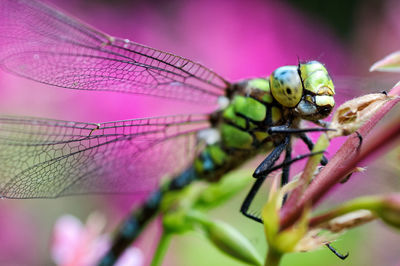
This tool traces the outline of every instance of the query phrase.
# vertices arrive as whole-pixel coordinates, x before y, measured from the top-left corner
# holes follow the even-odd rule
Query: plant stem
[[[359,140],[357,136],[353,137],[349,137],[329,163],[314,180],[304,193],[303,195],[292,195],[297,198],[291,200],[289,196],[288,201],[297,203],[295,204],[285,204],[281,211],[281,230],[293,225],[301,215],[305,206],[310,203],[313,206],[335,185],[344,177],[354,169],[360,161],[382,149],[395,140],[400,134],[400,116],[396,118],[397,119],[385,127],[381,127],[374,136],[363,140],[363,143],[359,151]],[[386,113],[390,111],[400,99],[396,98],[386,104],[367,122],[358,130],[359,134],[366,136],[371,130],[382,118]],[[389,95],[400,95],[400,86],[393,88]]]
[[[169,245],[171,237],[171,234],[167,232],[163,232],[163,233],[158,244],[158,246],[155,253],[151,263],[151,266],[159,266],[161,265]]]
[[[278,266],[280,263],[282,256],[282,254],[272,249],[271,248],[268,252],[265,263],[265,266]]]
[[[381,203],[382,197],[380,196],[364,196],[366,197],[361,197],[347,202],[333,209],[326,213],[312,218],[309,222],[309,227],[314,227],[327,222],[332,219],[361,209],[373,211],[381,206],[383,204]]]

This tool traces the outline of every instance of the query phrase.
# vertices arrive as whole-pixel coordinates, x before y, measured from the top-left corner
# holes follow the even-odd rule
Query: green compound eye
[[[282,106],[287,107],[294,107],[300,102],[303,92],[302,84],[296,66],[285,66],[279,68],[274,71],[270,78],[271,82],[271,91],[273,96]]]

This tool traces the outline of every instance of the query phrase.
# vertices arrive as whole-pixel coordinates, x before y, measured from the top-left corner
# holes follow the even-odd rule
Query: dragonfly
[[[28,117],[0,116],[0,197],[5,198],[54,198],[69,195],[96,193],[127,193],[148,195],[148,199],[123,223],[112,247],[102,261],[101,265],[112,265],[121,254],[137,237],[149,221],[157,215],[164,193],[181,189],[196,180],[216,181],[258,154],[268,154],[252,175],[257,179],[239,210],[246,216],[260,223],[260,218],[248,212],[251,203],[268,174],[279,167],[283,169],[281,183],[288,183],[290,163],[305,156],[292,157],[292,137],[298,137],[312,150],[313,144],[306,132],[327,130],[324,120],[335,106],[333,82],[324,65],[318,61],[300,62],[296,65],[279,67],[269,76],[230,82],[211,70],[191,60],[130,41],[110,36],[41,2],[34,0],[1,0],[0,5],[0,66],[3,70],[31,80],[57,87],[79,90],[116,92],[148,95],[169,100],[189,102],[214,108],[213,112],[145,118],[102,123],[87,123]],[[301,128],[300,124],[304,119],[322,127],[312,128]],[[160,179],[167,175],[171,177],[168,185],[157,188]],[[277,160],[285,153],[283,164],[277,165]],[[326,163],[326,157],[321,162]]]

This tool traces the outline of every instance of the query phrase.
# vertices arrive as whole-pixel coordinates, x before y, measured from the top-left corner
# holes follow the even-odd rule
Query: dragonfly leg
[[[254,198],[264,181],[266,177],[262,177],[257,179],[251,188],[248,194],[242,204],[240,211],[243,215],[257,222],[262,223],[263,223],[262,219],[248,212],[248,210]]]
[[[357,147],[357,152],[360,152],[360,150],[363,140],[363,136],[357,131],[354,132],[358,135],[357,136],[359,141],[359,143]],[[350,178],[352,175],[352,173],[349,174],[339,182],[342,184],[343,184],[347,182]]]
[[[290,136],[286,136],[284,140],[274,148],[270,154],[266,158],[257,168],[252,176],[257,177],[257,179],[242,204],[240,211],[247,217],[255,221],[262,223],[262,220],[258,217],[247,212],[253,200],[268,174],[267,172],[272,168],[275,163],[279,158],[281,154],[286,148],[289,144],[290,140]]]
[[[290,166],[291,164],[287,163],[291,161],[291,158],[292,148],[290,144],[286,146],[285,156],[284,163],[284,164],[282,168],[281,184],[281,186],[283,186],[287,184],[289,180],[289,174]]]
[[[267,132],[270,134],[295,134],[311,132],[321,132],[332,131],[336,131],[335,129],[325,128],[290,128],[285,125],[283,126],[278,126],[270,127]]]
[[[291,161],[291,158],[292,148],[290,144],[286,147],[284,163],[285,164],[282,169],[281,182],[281,187],[285,185],[289,182],[290,169],[290,165],[292,164],[287,163]],[[284,204],[285,203],[287,198],[287,194],[285,194],[283,198],[283,200],[282,204]]]
[[[310,132],[327,131],[331,131],[335,129],[321,128],[313,128],[297,129],[289,128],[286,126],[276,126],[274,127],[269,128],[268,132],[269,134],[280,133],[293,134],[297,134],[303,141],[306,144],[310,151],[313,149],[314,145],[313,141],[304,133]],[[328,162],[327,158],[324,155],[321,161],[321,165],[326,165]]]
[[[339,258],[343,260],[345,260],[349,255],[348,251],[345,255],[339,253],[334,247],[329,244],[325,244],[329,249],[331,251]]]
[[[261,163],[256,169],[253,174],[253,177],[258,178],[264,175],[264,172],[271,168],[279,158],[281,154],[286,147],[288,145],[289,145],[290,140],[290,136],[286,136],[284,140],[276,146],[268,156]]]
[[[357,148],[358,153],[359,152],[363,142],[363,136],[357,131],[354,132],[356,133],[359,140],[359,144]]]
[[[255,221],[262,223],[262,220],[258,217],[252,214],[248,213],[248,210],[254,198],[262,184],[268,175],[270,173],[276,170],[290,165],[295,162],[314,155],[322,153],[322,151],[318,152],[314,152],[306,154],[299,155],[287,161],[285,161],[281,164],[272,167],[265,172],[263,172],[263,176],[259,177],[255,182],[252,187],[242,204],[240,211],[247,217]]]

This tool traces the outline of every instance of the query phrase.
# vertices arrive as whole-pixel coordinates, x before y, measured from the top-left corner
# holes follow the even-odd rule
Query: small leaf
[[[303,238],[307,231],[308,227],[308,218],[309,210],[306,208],[300,220],[293,226],[283,231],[279,231],[280,226],[279,221],[280,218],[279,213],[283,196],[289,191],[297,187],[299,183],[298,180],[292,182],[279,189],[276,188],[278,178],[275,178],[271,189],[269,199],[262,209],[262,217],[264,224],[264,229],[269,248],[268,253],[278,254],[282,255],[286,253],[295,251],[295,248],[299,241]]]
[[[395,51],[397,52],[392,53],[380,60],[373,64],[370,68],[370,72],[374,71],[389,72],[400,72],[400,51]]]
[[[308,208],[304,210],[303,214],[297,223],[293,225],[293,226],[282,231],[277,235],[275,240],[274,247],[275,250],[279,250],[282,253],[296,252],[296,247],[306,234],[308,230],[309,209]]]
[[[194,204],[194,208],[204,209],[208,209],[213,208],[222,204],[231,198],[235,195],[240,191],[249,185],[252,180],[249,176],[248,171],[238,171],[233,174],[229,174],[223,177],[219,182],[213,183],[204,189],[199,195],[197,199]]]
[[[269,243],[273,242],[274,237],[276,236],[279,231],[280,224],[279,223],[280,196],[279,191],[276,187],[277,187],[277,182],[278,178],[274,177],[272,186],[271,187],[269,195],[269,198],[267,202],[264,206],[262,210],[261,216],[264,224],[264,229],[267,241]]]

